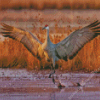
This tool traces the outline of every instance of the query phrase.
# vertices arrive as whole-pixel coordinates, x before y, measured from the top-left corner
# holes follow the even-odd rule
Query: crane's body
[[[33,55],[34,56],[38,58],[40,61],[42,58],[46,58],[47,61],[52,61],[53,66],[54,70],[54,72],[49,75],[50,78],[52,74],[55,73],[55,62],[59,60],[60,59],[62,59],[66,61],[69,59],[73,59],[74,57],[83,46],[88,42],[100,34],[100,25],[99,27],[100,22],[98,20],[93,23],[87,26],[82,28],[82,29],[77,30],[71,33],[70,35],[60,42],[56,44],[53,44],[50,39],[49,34],[49,26],[47,25],[44,26],[46,27],[42,28],[47,30],[47,34],[46,39],[44,43],[41,43],[36,37],[36,36],[31,33],[31,32],[16,28],[3,23],[4,24],[0,24],[4,27],[2,28],[3,30],[2,35],[6,37],[9,37],[15,39],[23,44]]]
[[[53,44],[50,39],[49,34],[49,27],[48,26],[46,27],[47,31],[47,35],[45,41],[42,45],[42,48],[44,52],[44,55],[46,59],[47,60],[51,61],[53,64],[54,73],[53,71],[49,76],[50,78],[52,74],[55,73],[55,62],[59,60],[59,58],[57,57],[55,52],[56,44]]]
[[[55,49],[56,45],[51,42],[49,35],[49,26],[47,29],[47,36],[45,41],[42,45],[42,49],[43,49],[46,55],[48,55],[49,58],[47,59],[51,59],[56,58],[55,53]]]

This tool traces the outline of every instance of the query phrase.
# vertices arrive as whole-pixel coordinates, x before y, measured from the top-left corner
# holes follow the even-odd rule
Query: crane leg
[[[55,69],[49,74],[49,78],[51,78],[51,76],[55,73]]]
[[[51,68],[51,70],[53,70],[49,75],[49,78],[51,78],[51,77],[55,72],[55,59],[52,59],[53,65]],[[55,84],[54,75],[52,78],[54,84]],[[52,68],[53,68],[54,69],[52,69]]]

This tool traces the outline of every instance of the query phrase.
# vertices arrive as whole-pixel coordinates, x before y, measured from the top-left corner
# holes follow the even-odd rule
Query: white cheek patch
[[[46,28],[47,29],[49,29],[48,25]]]

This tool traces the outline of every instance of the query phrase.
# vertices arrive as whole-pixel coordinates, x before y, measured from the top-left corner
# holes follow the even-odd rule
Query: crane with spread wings
[[[100,22],[98,20],[89,25],[73,32],[70,35],[60,42],[56,44],[53,44],[50,39],[49,34],[49,26],[47,25],[44,26],[46,27],[42,28],[47,30],[47,34],[46,39],[44,43],[40,42],[35,35],[31,33],[31,32],[16,28],[12,26],[2,23],[1,25],[3,26],[2,28],[3,32],[1,32],[4,37],[8,37],[16,40],[23,44],[33,55],[34,56],[38,58],[40,60],[44,58],[47,60],[52,61],[53,67],[53,72],[50,73],[49,77],[51,77],[51,75],[55,73],[55,62],[61,59],[65,60],[66,62],[68,59],[72,59],[85,44],[100,34],[100,25],[99,27]]]

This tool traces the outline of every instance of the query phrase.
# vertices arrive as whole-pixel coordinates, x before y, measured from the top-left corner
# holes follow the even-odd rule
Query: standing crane
[[[1,32],[4,37],[7,37],[15,39],[23,44],[33,55],[34,56],[38,58],[40,60],[44,58],[48,61],[52,61],[53,67],[53,72],[50,73],[49,77],[51,77],[51,75],[55,73],[55,62],[61,59],[65,60],[66,62],[69,59],[73,59],[73,58],[84,45],[91,40],[100,34],[100,25],[99,27],[100,22],[98,20],[89,25],[81,29],[75,31],[70,34],[70,35],[60,42],[56,44],[53,44],[50,39],[49,34],[49,26],[47,25],[44,26],[46,27],[42,28],[47,30],[47,34],[45,42],[43,43],[38,40],[36,36],[31,33],[31,32],[16,28],[12,26],[2,23],[0,24],[4,27],[2,27],[3,32]]]

